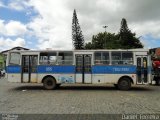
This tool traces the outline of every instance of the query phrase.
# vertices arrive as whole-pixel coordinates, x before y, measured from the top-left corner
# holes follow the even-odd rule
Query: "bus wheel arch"
[[[124,76],[120,77],[118,81],[121,79],[126,78],[130,79],[131,83],[134,84],[133,79],[129,76]]]
[[[124,76],[120,77],[120,79],[118,81],[117,85],[120,90],[129,90],[131,88],[131,84],[133,84],[134,83],[132,78],[128,76]]]
[[[54,89],[57,87],[57,83],[55,77],[54,77],[50,75],[46,75],[48,76],[45,76],[42,80],[43,85],[45,89],[49,90]]]

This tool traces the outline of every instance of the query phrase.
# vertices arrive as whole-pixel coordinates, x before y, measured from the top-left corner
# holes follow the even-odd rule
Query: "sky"
[[[31,49],[47,49],[49,48],[55,50],[66,49],[64,50],[73,49],[72,42],[72,22],[73,10],[76,9],[77,14],[84,38],[86,43],[91,41],[92,36],[105,31],[103,26],[107,26],[107,32],[115,33],[119,32],[121,20],[124,18],[127,20],[128,26],[131,31],[136,33],[136,36],[139,37],[145,48],[151,48],[160,47],[160,6],[160,0],[0,0],[0,51],[6,50],[14,47],[19,46]]]

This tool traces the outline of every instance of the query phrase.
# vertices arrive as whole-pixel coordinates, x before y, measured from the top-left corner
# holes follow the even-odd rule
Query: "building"
[[[8,50],[2,51],[0,54],[0,68],[4,69],[6,64],[7,53],[10,51],[19,50],[30,50],[27,48],[21,47],[17,46],[19,47],[15,47]]]

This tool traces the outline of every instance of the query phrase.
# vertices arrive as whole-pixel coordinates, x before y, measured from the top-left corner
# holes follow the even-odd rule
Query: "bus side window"
[[[47,64],[47,63],[48,59],[47,61],[48,55],[47,53],[40,53],[40,64],[44,65]]]
[[[109,52],[95,52],[94,57],[95,58],[94,63],[97,65],[108,65],[110,61],[109,60]]]
[[[55,65],[56,63],[56,52],[46,52],[44,53],[40,53],[40,64],[43,65]]]
[[[115,65],[132,65],[133,63],[133,53],[131,52],[112,52],[112,64]]]
[[[55,65],[57,60],[57,58],[56,54],[57,56],[56,52],[51,52],[53,53],[49,53],[48,56],[48,64]]]
[[[111,55],[112,61],[112,65],[116,65],[121,64],[122,60],[121,62],[121,52],[112,52]]]
[[[122,64],[131,65],[133,64],[133,53],[131,52],[122,52]]]
[[[11,54],[10,52],[10,56],[9,63],[11,65],[19,65],[20,64],[20,60],[21,58],[20,53],[16,52],[12,52]]]
[[[101,65],[102,64],[101,59],[101,52],[97,52],[94,54],[95,58],[94,56],[95,60],[95,64],[97,65]]]
[[[71,52],[59,52],[58,57],[58,64],[61,65],[73,65],[73,53]]]

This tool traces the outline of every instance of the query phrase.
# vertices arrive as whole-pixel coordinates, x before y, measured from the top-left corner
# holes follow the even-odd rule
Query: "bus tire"
[[[156,81],[156,85],[159,86],[160,86],[160,79],[157,79]]]
[[[123,90],[129,90],[131,87],[131,80],[129,78],[125,77],[123,78],[121,78],[118,82],[118,89]]]
[[[48,90],[51,90],[56,88],[56,80],[52,77],[48,77],[44,79],[43,84],[44,88]]]

